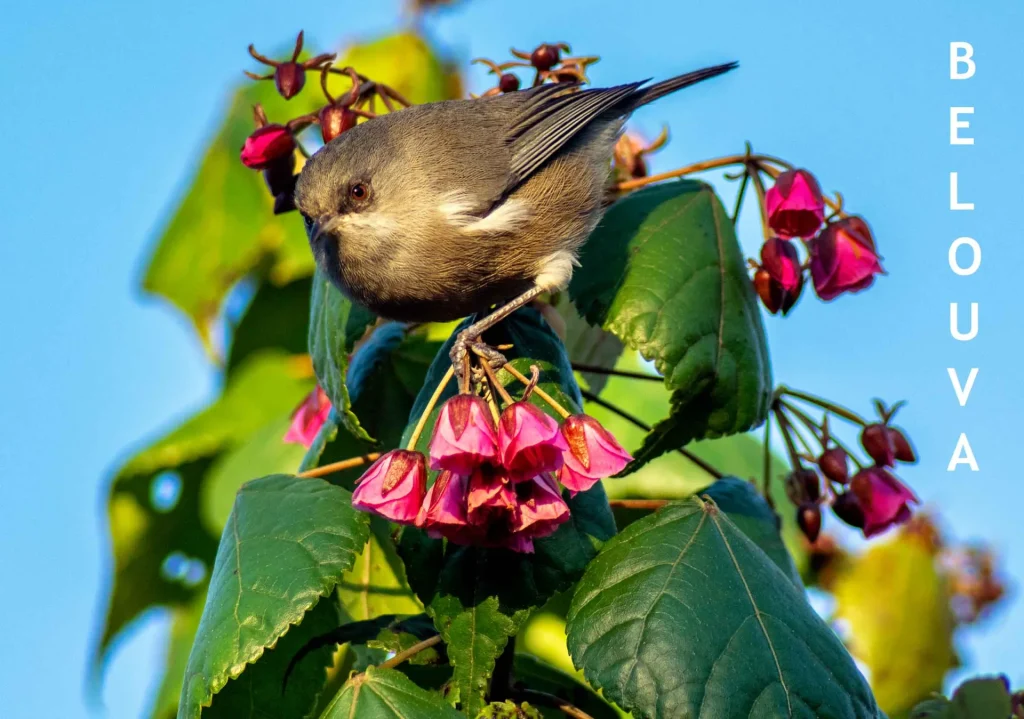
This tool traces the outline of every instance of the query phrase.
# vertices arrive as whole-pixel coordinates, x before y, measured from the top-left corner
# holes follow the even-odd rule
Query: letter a
[[[965,464],[969,466],[973,472],[979,471],[978,465],[966,435],[966,433],[961,433],[954,451],[947,468],[948,473],[955,471],[958,465]]]

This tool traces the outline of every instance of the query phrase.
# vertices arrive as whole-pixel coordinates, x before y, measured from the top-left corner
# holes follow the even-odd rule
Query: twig
[[[571,413],[567,410],[551,396],[539,387],[535,387],[533,391],[545,402],[554,409],[564,418],[570,417]],[[503,368],[519,381],[525,386],[530,386],[530,379],[525,376],[510,364],[506,363]]]
[[[409,648],[397,654],[379,665],[378,668],[383,669],[391,669],[402,663],[419,652],[434,646],[443,640],[439,634],[421,641]]]
[[[513,694],[517,699],[528,701],[540,705],[548,706],[559,710],[566,715],[575,719],[594,719],[591,715],[585,712],[568,701],[561,698],[555,695],[536,690],[523,688],[514,691]]]
[[[597,374],[645,380],[659,382],[663,382],[664,378],[660,376],[637,372],[607,368],[593,365],[578,363],[572,363],[572,368],[576,371]]]
[[[356,467],[376,461],[380,457],[380,453],[370,453],[362,456],[350,458],[318,467],[299,473],[295,476],[302,478],[311,478],[320,477]]]
[[[652,427],[642,420],[632,415],[615,405],[601,398],[594,393],[581,388],[581,393],[584,398],[608,410],[645,431],[650,431]],[[722,479],[722,473],[699,457],[685,448],[676,448],[678,452],[716,479]]]

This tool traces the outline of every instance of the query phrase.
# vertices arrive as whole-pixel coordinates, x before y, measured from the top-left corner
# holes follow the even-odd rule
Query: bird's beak
[[[309,230],[309,239],[311,245],[315,244],[320,235],[328,231],[334,217],[333,215],[325,215],[316,219],[312,224]]]

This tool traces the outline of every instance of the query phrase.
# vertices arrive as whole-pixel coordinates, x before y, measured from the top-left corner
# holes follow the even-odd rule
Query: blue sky
[[[604,56],[591,77],[601,85],[662,76],[725,60],[740,60],[740,71],[642,110],[635,125],[652,136],[669,120],[674,140],[655,162],[659,169],[742,150],[743,141],[812,169],[827,189],[843,191],[848,207],[868,217],[890,272],[871,291],[825,305],[808,296],[787,320],[767,319],[777,379],[868,411],[871,396],[909,400],[899,422],[910,430],[923,460],[902,474],[927,503],[942,507],[945,524],[954,536],[992,541],[1013,576],[1024,577],[1017,429],[1024,395],[1019,368],[1020,202],[1022,188],[1020,67],[1024,66],[1024,5],[1010,1],[921,3],[691,2],[669,0],[641,3],[473,0],[426,23],[428,31],[466,60],[479,55],[503,57],[508,48],[566,39],[579,51]],[[245,45],[272,48],[305,27],[312,48],[331,49],[345,39],[391,29],[399,6],[394,1],[281,3],[262,0],[81,3],[57,0],[45,5],[18,2],[5,9],[0,41],[5,101],[0,124],[8,170],[0,200],[0,437],[0,568],[6,580],[0,603],[6,626],[0,665],[0,690],[8,717],[86,717],[82,677],[105,576],[104,487],[111,469],[130,447],[205,403],[217,388],[200,346],[183,317],[136,289],[148,248],[246,64]],[[104,700],[107,717],[138,717],[158,677],[166,624],[157,616],[124,645],[109,668]],[[962,645],[970,669],[1008,672],[1017,684],[1024,683],[1018,638],[1024,635],[1024,605],[1018,602]],[[961,234],[977,238],[983,249],[982,269],[971,277],[955,277],[946,264],[948,244]],[[980,334],[967,344],[949,338],[949,302],[980,302]],[[973,42],[979,71],[970,82],[948,80],[948,42]],[[973,105],[973,146],[948,146],[949,105]],[[969,434],[981,471],[945,471],[959,433]],[[980,371],[969,404],[960,408],[946,374],[949,366]],[[976,202],[974,213],[948,210],[948,172],[959,171],[962,199]],[[755,253],[760,242],[753,212],[740,226],[747,252]]]

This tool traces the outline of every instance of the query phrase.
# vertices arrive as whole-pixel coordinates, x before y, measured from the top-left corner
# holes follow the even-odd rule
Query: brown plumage
[[[578,251],[600,219],[613,147],[626,117],[637,107],[683,87],[733,69],[731,63],[692,73],[643,89],[640,82],[607,89],[580,90],[576,86],[550,85],[478,100],[455,100],[413,107],[370,120],[347,131],[316,153],[303,169],[296,188],[296,204],[305,217],[316,262],[344,293],[386,318],[413,321],[446,321],[489,309],[492,305],[527,294],[567,285]]]

